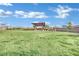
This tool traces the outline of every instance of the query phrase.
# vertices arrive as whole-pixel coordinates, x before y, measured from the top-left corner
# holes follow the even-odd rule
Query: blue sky
[[[70,21],[74,24],[72,25],[79,25],[79,4],[75,3],[68,3],[70,4],[66,3],[39,3],[41,4],[37,3],[3,3],[1,4],[0,2],[0,23],[3,23],[8,24],[12,26],[21,27],[32,27],[32,24],[30,23],[37,22],[45,22],[51,26],[60,26],[68,24],[66,23]]]

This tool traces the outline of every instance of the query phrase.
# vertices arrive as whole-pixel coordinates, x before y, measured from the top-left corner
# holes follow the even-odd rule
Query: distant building
[[[32,23],[34,28],[44,28],[45,26],[45,22],[38,22],[36,23]]]
[[[6,30],[8,27],[6,24],[0,24],[0,30]]]
[[[73,25],[73,31],[75,32],[79,32],[79,25],[75,25],[74,27]]]

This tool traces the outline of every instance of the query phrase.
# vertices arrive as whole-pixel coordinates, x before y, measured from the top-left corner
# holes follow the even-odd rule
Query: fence
[[[79,34],[79,28],[74,28],[70,29],[64,28],[9,28],[6,30],[33,30],[31,31],[35,30],[46,31],[55,31],[68,32],[78,32]]]

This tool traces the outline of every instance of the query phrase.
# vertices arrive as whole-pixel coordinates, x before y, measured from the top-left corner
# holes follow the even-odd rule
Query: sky
[[[65,25],[70,21],[71,21],[73,25],[79,25],[79,4],[77,3],[0,3],[0,23],[3,23],[11,26],[18,27],[32,27],[32,23],[35,22],[47,22],[45,23],[51,26],[57,26],[62,27],[60,26]]]

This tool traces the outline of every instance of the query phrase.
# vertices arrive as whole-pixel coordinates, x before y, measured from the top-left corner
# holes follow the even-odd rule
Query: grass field
[[[70,56],[74,55],[76,56],[78,55],[79,57],[79,35],[75,33],[62,32],[58,32],[44,31],[29,31],[15,30],[7,30],[5,31],[0,31],[0,56]]]

